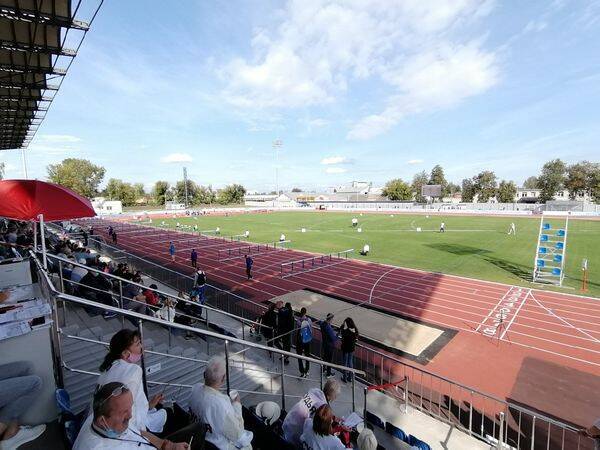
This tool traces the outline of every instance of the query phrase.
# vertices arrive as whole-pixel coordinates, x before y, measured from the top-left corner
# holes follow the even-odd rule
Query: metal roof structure
[[[88,23],[75,19],[82,1],[78,1],[73,10],[72,0],[0,0],[0,150],[23,149],[28,146],[42,121],[81,45],[85,36],[103,1],[99,1]],[[74,48],[66,48],[68,32],[76,33]]]

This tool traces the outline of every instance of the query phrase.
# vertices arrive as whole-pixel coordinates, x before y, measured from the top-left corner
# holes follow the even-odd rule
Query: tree
[[[498,201],[502,203],[511,203],[515,202],[515,198],[517,193],[517,188],[516,184],[512,181],[508,181],[502,180],[498,187],[497,193],[498,197]]]
[[[303,192],[301,188],[296,188],[296,187],[292,189],[291,192],[296,193],[298,193]]]
[[[538,189],[538,178],[534,176],[530,176],[524,181],[523,186],[524,188],[529,189]]]
[[[491,171],[483,171],[473,178],[473,183],[476,195],[478,193],[478,203],[487,203],[491,197],[495,196],[497,192],[497,186],[496,175]]]
[[[596,203],[600,203],[600,164],[595,164],[594,168],[589,175],[589,179],[588,183],[589,187],[589,194],[591,195],[592,201]]]
[[[57,164],[47,166],[48,177],[50,181],[59,184],[72,190],[83,196],[90,198],[97,194],[99,185],[102,181],[106,172],[102,166],[95,165],[86,159],[68,158]]]
[[[192,205],[196,204],[197,200],[198,186],[194,181],[188,179],[184,182],[183,180],[177,182],[175,186],[175,200],[180,203],[186,203],[186,183],[187,185],[187,205]]]
[[[577,196],[587,193],[591,195],[593,174],[594,170],[597,170],[598,164],[593,163],[586,161],[581,161],[581,162],[567,166],[565,187],[569,192],[569,196],[571,200],[575,200]]]
[[[134,187],[129,183],[124,182],[119,179],[110,178],[108,182],[106,187],[104,191],[105,196],[110,200],[122,201],[123,206],[129,206],[134,205],[136,200],[135,191]]]
[[[539,198],[541,202],[546,202],[552,200],[557,192],[564,187],[566,168],[565,163],[559,159],[555,159],[544,164],[542,171],[538,179],[538,187],[541,191]]]
[[[132,185],[134,186],[133,187],[135,198],[136,203],[140,201],[140,200],[144,202],[145,204],[147,201],[147,196],[144,187],[143,183],[136,183]]]
[[[429,180],[429,184],[436,185],[441,185],[442,189],[442,198],[448,194],[447,189],[448,184],[444,174],[444,169],[439,165],[437,165],[432,169]]]
[[[196,201],[197,199],[197,204],[211,204],[216,202],[216,194],[213,190],[211,185],[207,186],[209,187],[201,186],[198,189],[197,196]]]
[[[413,176],[413,179],[411,184],[411,188],[414,193],[415,197],[415,201],[419,203],[425,203],[426,199],[421,194],[421,190],[422,186],[427,185],[429,181],[429,176],[425,171],[421,171]]]
[[[156,205],[165,205],[166,195],[169,189],[169,183],[165,181],[157,181],[154,186],[152,192],[152,196],[153,200]]]
[[[474,183],[472,179],[467,178],[462,180],[461,189],[461,201],[467,203],[473,202],[475,194],[475,188]]]
[[[453,195],[461,192],[461,186],[451,182],[449,182],[447,186],[447,195]]]
[[[242,185],[236,184],[232,184],[227,186],[220,191],[218,195],[218,199],[219,203],[224,204],[232,204],[241,203],[245,194],[246,194],[246,189]]]
[[[390,200],[393,201],[408,201],[412,200],[413,194],[410,186],[401,179],[394,179],[387,182],[383,190],[382,194]]]
[[[0,179],[1,181],[4,177],[5,171],[5,164],[4,162],[0,162]]]

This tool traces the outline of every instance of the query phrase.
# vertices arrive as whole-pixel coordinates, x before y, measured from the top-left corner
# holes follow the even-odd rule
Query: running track
[[[145,256],[171,269],[190,274],[189,253],[193,247],[199,252],[199,266],[205,270],[209,278],[254,301],[262,301],[299,289],[310,288],[343,297],[355,302],[368,302],[379,307],[427,322],[474,335],[487,342],[504,343],[524,349],[542,359],[548,359],[600,375],[600,299],[516,287],[502,284],[365,262],[351,259],[306,273],[300,273],[283,279],[279,276],[281,263],[313,256],[304,252],[292,250],[264,252],[254,255],[254,280],[247,282],[243,258],[235,258],[222,261],[217,260],[217,251],[249,244],[226,241],[216,238],[199,238],[188,233],[119,222],[111,222],[118,234],[118,246],[141,256]],[[172,262],[167,249],[171,239],[176,245],[176,261]],[[96,221],[96,229],[106,237],[107,221]],[[502,324],[495,329],[493,319],[499,313],[503,314]]]

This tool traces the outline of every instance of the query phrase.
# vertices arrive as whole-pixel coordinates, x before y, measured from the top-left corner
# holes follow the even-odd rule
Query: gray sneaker
[[[42,434],[43,434],[46,428],[46,424],[42,424],[33,427],[21,426],[18,432],[12,437],[8,439],[0,441],[0,450],[16,450],[20,446],[28,442],[32,441],[36,439]]]

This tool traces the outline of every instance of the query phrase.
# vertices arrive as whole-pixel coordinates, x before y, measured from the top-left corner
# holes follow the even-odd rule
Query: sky
[[[451,0],[311,0],[191,1],[130,0],[104,2],[40,129],[26,152],[30,178],[46,179],[48,165],[69,157],[85,158],[106,168],[105,180],[117,178],[151,187],[156,180],[178,181],[184,166],[190,178],[199,184],[220,187],[236,181],[252,191],[274,191],[277,171],[280,189],[317,190],[358,180],[380,185],[397,176],[409,181],[416,172],[441,164],[449,181],[458,182],[483,170],[493,170],[499,178],[520,182],[538,173],[544,162],[557,157],[569,162],[600,159],[600,0]],[[0,152],[0,162],[6,163],[6,178],[23,178],[20,151]],[[282,141],[276,158],[273,141]]]

